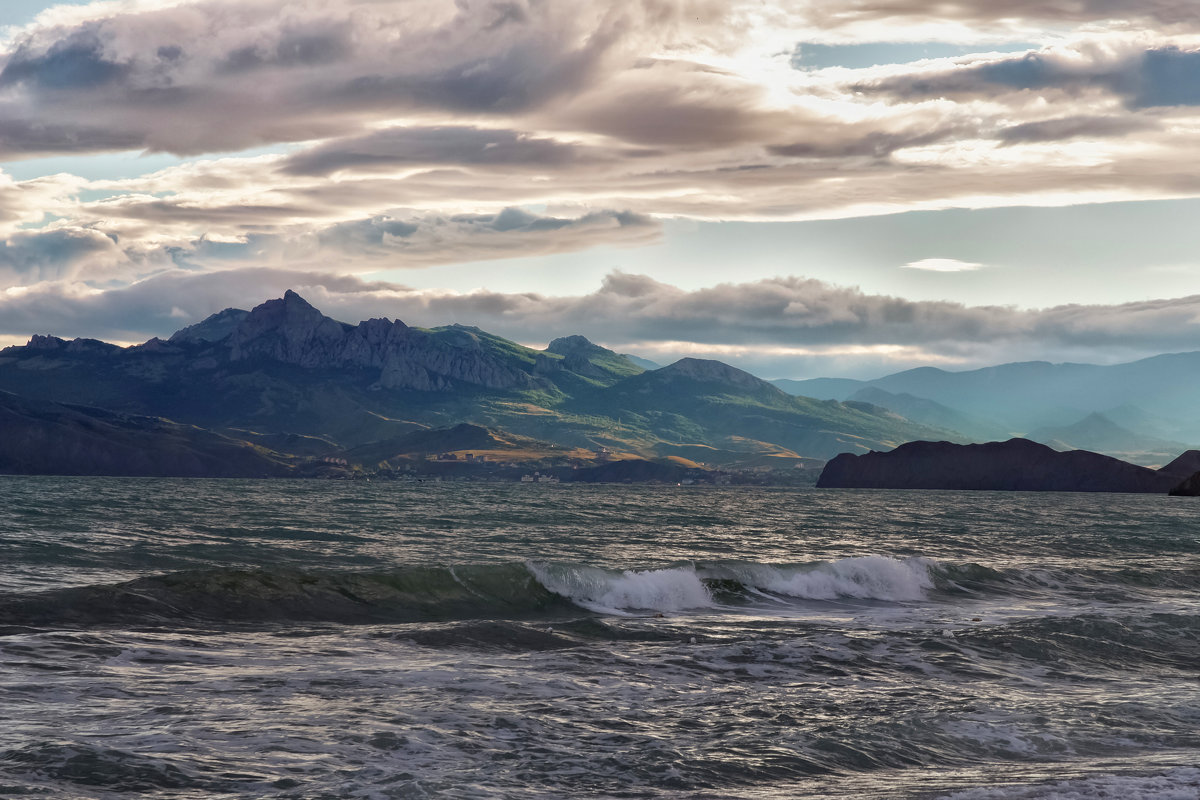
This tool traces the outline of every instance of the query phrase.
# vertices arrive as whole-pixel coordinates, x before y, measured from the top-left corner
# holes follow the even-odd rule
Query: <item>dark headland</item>
[[[1153,493],[1176,493],[1181,483],[1191,480],[1198,467],[1195,451],[1191,451],[1159,470],[1138,466],[1108,456],[1081,450],[1062,452],[1026,439],[1014,438],[1007,441],[962,445],[945,442],[915,441],[900,446],[889,452],[872,452],[860,455],[842,454],[828,462],[816,484],[821,488],[929,489]]]

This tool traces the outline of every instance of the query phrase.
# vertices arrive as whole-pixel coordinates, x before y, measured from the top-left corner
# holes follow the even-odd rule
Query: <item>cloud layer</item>
[[[321,275],[321,292],[354,274],[657,242],[663,218],[778,220],[836,218],[910,210],[1200,196],[1200,12],[1191,0],[1005,0],[930,4],[913,0],[807,0],[770,4],[713,0],[540,1],[138,0],[54,9],[0,42],[0,161],[138,151],[176,154],[182,161],[157,173],[91,181],[64,172],[18,182],[0,172],[0,287],[22,287],[5,296],[7,329],[54,317],[24,316],[41,298],[125,339],[199,312],[171,300],[187,281],[201,281],[210,300],[240,281],[262,297],[286,287],[267,275]],[[538,341],[537,324],[557,332],[592,319],[602,339],[624,318],[627,342],[719,347],[842,348],[924,348],[937,357],[979,358],[985,342],[1035,344],[1048,324],[1047,350],[1111,344],[1150,348],[1149,319],[1179,326],[1182,316],[1120,306],[1121,326],[1105,311],[974,309],[877,297],[793,278],[686,293],[619,273],[588,298],[383,292],[399,309],[489,322]],[[840,46],[885,42],[965,44],[963,55],[863,67],[797,68],[796,47],[822,45],[828,61]],[[104,303],[144,297],[146,306],[122,329]],[[979,265],[930,259],[907,265],[917,270],[962,271]]]
[[[465,294],[414,289],[347,276],[276,269],[246,269],[212,273],[170,272],[118,290],[81,292],[64,283],[48,284],[0,295],[0,335],[34,331],[71,337],[86,332],[121,341],[142,341],[152,335],[162,336],[227,307],[249,307],[293,287],[332,317],[351,322],[384,316],[419,325],[467,323],[534,345],[560,335],[581,334],[620,351],[640,354],[666,363],[686,355],[718,358],[771,377],[802,377],[848,370],[868,377],[928,362],[955,369],[1019,359],[1105,361],[1132,359],[1164,351],[1191,350],[1200,336],[1200,296],[1106,306],[1062,306],[1039,310],[913,301],[797,278],[781,278],[686,291],[641,275],[613,271],[596,291],[578,297],[480,291]]]
[[[33,212],[0,194],[0,235],[37,224],[48,211],[60,228],[99,230],[137,248],[319,229],[405,213],[495,214],[510,206],[571,209],[577,219],[593,213],[760,220],[824,218],[914,209],[1194,196],[1196,156],[1190,144],[1200,95],[1200,15],[1185,2],[1125,3],[1114,0],[938,4],[935,18],[926,4],[907,1],[762,4],[657,0],[595,2],[284,2],[280,0],[149,0],[128,6],[60,10],[15,33],[0,52],[0,159],[137,150],[169,152],[196,159],[156,174],[122,181],[71,182]],[[889,66],[798,71],[789,56],[799,42],[870,41],[870,36],[976,37],[979,53]],[[289,146],[280,154],[211,160],[209,153]],[[1028,41],[1024,52],[991,54],[989,41]]]

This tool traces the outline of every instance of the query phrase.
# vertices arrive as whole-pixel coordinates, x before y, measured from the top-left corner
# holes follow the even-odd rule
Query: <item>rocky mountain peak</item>
[[[65,346],[66,341],[58,337],[51,335],[46,335],[34,334],[30,339],[26,347],[32,350],[56,350]]]
[[[327,317],[291,289],[281,298],[267,301],[251,310],[234,328],[231,335],[232,359],[239,360],[256,356],[263,356],[304,366],[316,366],[328,359],[332,350],[353,327]]]
[[[564,356],[576,354],[592,354],[598,352],[605,353],[612,352],[595,344],[582,335],[571,335],[564,337],[556,338],[547,346],[546,351]]]

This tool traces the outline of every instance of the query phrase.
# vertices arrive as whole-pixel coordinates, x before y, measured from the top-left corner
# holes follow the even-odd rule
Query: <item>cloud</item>
[[[526,343],[545,342],[557,336],[578,333],[618,350],[651,353],[659,360],[706,353],[767,375],[794,376],[823,371],[882,372],[923,363],[968,367],[1034,357],[1056,360],[1111,361],[1116,354],[1130,359],[1165,351],[1194,349],[1200,337],[1200,296],[1103,306],[1068,305],[1038,310],[908,300],[800,278],[779,278],[687,291],[644,276],[614,271],[594,293],[572,296],[477,291],[465,294],[414,289],[325,272],[304,272],[288,269],[247,269],[217,273],[167,272],[126,287],[98,291],[63,281],[0,294],[0,336],[41,332],[70,336],[89,332],[128,342],[164,335],[226,307],[248,307],[293,288],[331,316],[351,322],[383,315],[419,325],[472,324]]]
[[[1027,122],[1003,128],[997,132],[997,138],[1006,143],[1054,142],[1077,138],[1089,138],[1120,137],[1131,133],[1160,130],[1163,124],[1157,120],[1133,116],[1112,116],[1078,115]]]
[[[83,277],[93,277],[88,273],[111,274],[113,266],[126,260],[126,256],[113,239],[98,231],[74,228],[62,228],[38,232],[23,232],[15,234],[0,243],[0,280],[6,285],[22,285],[44,281],[74,280]]]
[[[325,176],[348,168],[358,172],[394,171],[398,168],[419,165],[468,165],[473,167],[534,168],[542,169],[585,161],[598,161],[589,148],[506,129],[488,129],[465,126],[394,127],[360,137],[341,139],[300,152],[286,159],[280,167],[284,173],[306,176]]]
[[[950,0],[933,4],[919,0],[846,0],[833,4],[812,0],[804,4],[807,18],[820,29],[864,28],[872,24],[889,23],[895,32],[891,41],[899,41],[903,27],[953,22],[986,35],[989,28],[1019,30],[1054,23],[1110,23],[1143,27],[1148,25],[1191,26],[1200,23],[1200,9],[1187,0],[993,0],[983,3],[972,0]]]
[[[928,258],[903,264],[901,268],[937,272],[953,272],[974,271],[983,267],[981,263],[959,261],[955,259],[939,258]]]
[[[655,220],[635,213],[602,210],[571,217],[538,215],[515,207],[493,214],[445,215],[417,212],[396,212],[324,225],[297,225],[266,233],[250,232],[226,239],[207,237],[147,242],[135,237],[126,240],[115,232],[71,227],[19,232],[0,244],[0,281],[9,286],[24,286],[44,281],[83,280],[102,282],[116,278],[128,281],[176,266],[190,270],[283,264],[359,272],[570,252],[597,246],[641,246],[659,241],[662,226]],[[175,212],[170,205],[151,201],[123,211],[146,220],[170,220]],[[254,216],[256,209],[233,207],[204,211],[212,221]]]
[[[1098,90],[1118,97],[1131,109],[1200,105],[1200,50],[1164,46],[1144,49],[1059,48],[971,63],[959,63],[948,68],[923,70],[855,85],[855,90],[888,94],[902,100],[924,97],[991,97],[1005,91],[1024,91],[1067,96]]]
[[[76,148],[82,152],[109,149],[114,137],[149,149],[191,154],[340,135],[362,135],[371,122],[421,114],[504,116],[531,112],[586,89],[610,69],[635,60],[643,48],[666,44],[683,22],[704,29],[726,16],[718,2],[678,3],[665,0],[595,3],[457,2],[355,3],[321,0],[300,4],[276,0],[197,0],[135,10],[100,8],[92,19],[81,14],[24,29],[11,42],[0,68],[0,88],[7,99],[2,116],[17,125],[69,125],[86,118],[90,127],[79,130]],[[40,149],[25,137],[0,138],[0,151],[13,155]]]
[[[1078,0],[921,3],[905,0],[773,4],[695,0],[341,2],[337,0],[173,0],[76,7],[47,13],[0,44],[0,158],[139,150],[188,155],[178,166],[123,180],[0,181],[0,237],[23,236],[44,226],[111,238],[121,258],[77,257],[65,247],[59,264],[6,269],[11,283],[87,276],[94,282],[135,279],[176,263],[197,270],[281,264],[364,272],[391,258],[408,267],[563,252],[601,245],[658,242],[658,220],[674,217],[714,220],[827,219],[928,209],[1061,204],[1200,195],[1200,157],[1193,148],[1200,93],[1196,15],[1186,3]],[[977,24],[989,28],[971,41],[1049,42],[1025,55],[978,53],[863,69],[795,70],[790,61],[796,42],[840,41],[872,31],[890,41],[908,31],[962,32]],[[242,148],[266,148],[251,157],[198,158]],[[520,208],[543,219],[506,227]]]

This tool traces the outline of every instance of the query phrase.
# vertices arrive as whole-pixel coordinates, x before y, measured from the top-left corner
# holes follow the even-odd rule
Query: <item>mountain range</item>
[[[1200,441],[1200,356],[1200,351],[1162,355],[1112,366],[1067,363],[1023,362],[957,372],[931,367],[917,368],[866,381],[838,378],[773,381],[775,385],[793,394],[843,401],[865,401],[891,409],[915,422],[954,430],[970,441],[981,442],[1018,435],[1044,442],[1060,449],[1088,449],[1145,464],[1159,464]]]
[[[872,403],[795,397],[758,378],[721,362],[689,358],[654,370],[578,336],[563,336],[539,351],[470,326],[411,327],[398,320],[372,319],[354,325],[327,317],[293,291],[249,310],[227,309],[170,336],[126,348],[94,340],[35,335],[27,344],[0,350],[0,389],[17,395],[24,417],[5,417],[4,446],[34,438],[17,436],[38,409],[52,409],[78,428],[89,413],[115,420],[156,419],[163,430],[182,430],[258,454],[274,465],[293,463],[297,455],[356,454],[365,461],[389,452],[388,441],[410,447],[414,433],[470,424],[494,433],[511,449],[528,450],[538,443],[555,452],[614,450],[656,459],[674,448],[713,455],[714,464],[769,456],[784,464],[891,447],[917,438],[962,439],[954,432],[916,422]],[[114,422],[111,437],[132,436]]]

